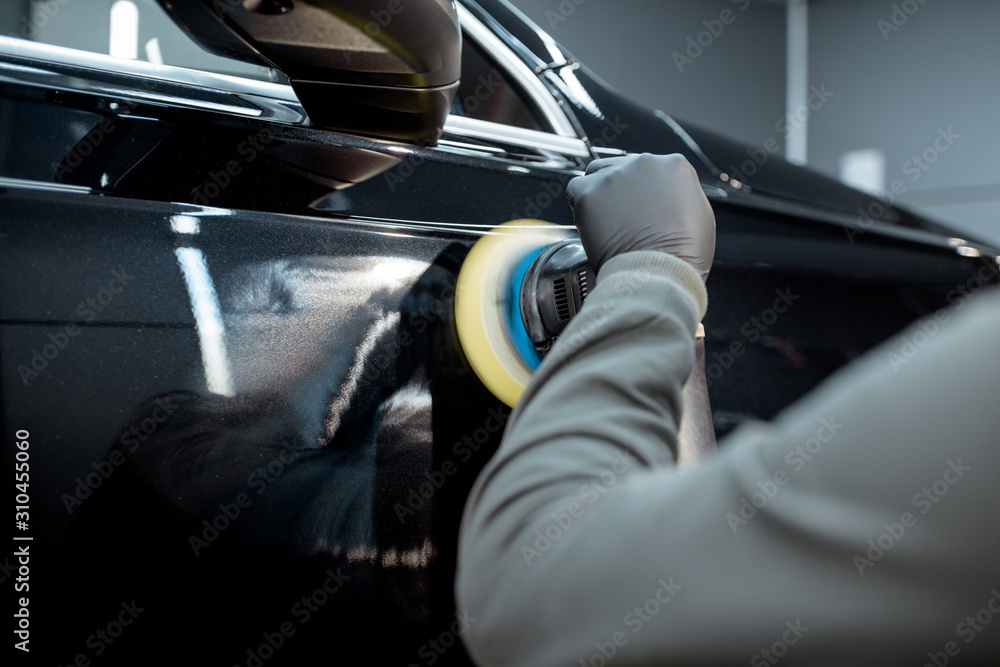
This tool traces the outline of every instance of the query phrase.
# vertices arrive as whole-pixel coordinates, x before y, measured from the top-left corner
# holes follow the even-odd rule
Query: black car
[[[844,364],[918,320],[997,281],[997,249],[755,149],[625,100],[504,0],[312,3],[304,1],[213,2],[162,3],[207,49],[288,70],[266,81],[153,64],[0,36],[0,347],[5,481],[16,504],[15,540],[0,573],[16,595],[15,638],[51,664],[304,664],[469,664],[459,638],[475,614],[455,607],[452,585],[458,522],[471,483],[498,443],[510,409],[484,388],[464,358],[454,332],[455,279],[468,250],[485,231],[512,218],[536,218],[571,226],[563,188],[592,159],[634,152],[681,153],[695,166],[718,219],[717,253],[709,284],[706,369],[718,435],[749,419],[769,419]],[[368,40],[414,66],[406,76],[376,71]],[[298,50],[281,25],[325,27],[335,17],[337,26]]]

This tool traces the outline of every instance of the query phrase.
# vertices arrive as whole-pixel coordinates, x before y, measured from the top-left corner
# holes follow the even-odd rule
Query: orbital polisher
[[[457,335],[468,362],[477,376],[494,395],[512,408],[516,405],[530,379],[554,341],[581,307],[589,292],[595,285],[595,277],[581,243],[571,228],[531,219],[509,221],[493,229],[476,242],[465,259],[457,280],[455,302]]]
[[[556,339],[579,309],[597,281],[581,243],[571,228],[531,219],[509,221],[493,229],[473,245],[459,273],[455,294],[456,326],[459,343],[474,373],[492,393],[510,407],[516,406],[533,374]],[[717,449],[705,369],[704,328],[699,323],[696,339],[694,368],[683,389],[683,406],[675,452],[679,467],[686,467],[713,456]]]

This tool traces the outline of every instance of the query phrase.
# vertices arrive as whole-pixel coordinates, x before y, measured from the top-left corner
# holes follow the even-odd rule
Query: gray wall
[[[538,0],[513,0],[513,4],[614,87],[640,103],[756,145],[772,137],[783,139],[774,126],[785,113],[785,8],[757,0],[582,0]],[[724,9],[733,12],[732,20],[692,63],[684,63],[681,72],[671,55],[686,52],[689,37],[696,39],[706,28],[703,21],[716,22]],[[576,7],[563,19],[560,7]]]
[[[22,20],[27,14],[29,4],[29,0],[3,0],[4,7],[0,14],[0,34],[22,37],[24,32],[27,31],[27,25]]]
[[[836,94],[811,122],[809,164],[836,177],[839,157],[846,150],[875,147],[886,153],[886,186],[899,178],[907,188],[899,202],[1000,242],[1000,128],[1000,3],[990,0],[928,0],[904,22],[898,14],[899,30],[892,30],[892,4],[902,5],[902,0],[875,2],[868,0],[815,1],[810,8],[810,67],[813,80],[823,82]],[[940,127],[960,136],[926,171],[910,160],[933,146]]]

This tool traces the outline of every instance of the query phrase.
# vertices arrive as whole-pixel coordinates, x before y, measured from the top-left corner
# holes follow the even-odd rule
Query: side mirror
[[[431,144],[438,140],[459,82],[461,67],[461,34],[455,0],[158,0],[177,24],[203,48],[211,53],[277,69],[287,75],[307,114],[315,126],[381,138]]]

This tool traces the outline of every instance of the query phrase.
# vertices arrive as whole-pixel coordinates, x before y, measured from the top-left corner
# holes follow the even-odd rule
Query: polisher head
[[[472,369],[487,388],[511,408],[516,405],[544,354],[572,316],[576,313],[594,282],[594,277],[573,229],[538,220],[522,219],[508,222],[491,230],[475,243],[465,260],[458,276],[455,303],[458,340]]]

